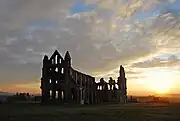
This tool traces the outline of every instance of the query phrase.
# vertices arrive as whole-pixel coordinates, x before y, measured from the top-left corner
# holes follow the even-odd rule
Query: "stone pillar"
[[[78,86],[77,97],[77,104],[80,104],[81,99],[80,98],[81,94],[80,89]]]
[[[71,92],[71,88],[69,84],[70,78],[70,74],[71,62],[71,58],[69,52],[67,51],[65,55],[64,61],[65,61],[64,65],[65,83],[66,87],[65,85],[65,101],[67,102],[71,100],[72,100]]]
[[[49,62],[48,57],[46,54],[43,59],[43,64],[42,73],[41,84],[41,88],[40,86],[42,95],[41,103],[46,103],[48,100],[48,75],[49,77],[48,71],[49,67],[48,69],[48,62],[49,64],[48,60]]]
[[[84,91],[82,87],[80,87],[80,104],[84,105]]]
[[[62,91],[60,90],[58,90],[58,100],[62,100]]]
[[[49,102],[50,98],[50,90],[48,88],[47,93],[47,99]]]
[[[56,90],[54,89],[52,89],[52,100],[55,100],[56,98]]]
[[[127,90],[126,81],[125,72],[123,67],[122,66],[121,64],[119,73],[120,77],[119,75],[120,81],[121,89],[123,101],[125,104],[127,101],[127,93],[126,88]]]

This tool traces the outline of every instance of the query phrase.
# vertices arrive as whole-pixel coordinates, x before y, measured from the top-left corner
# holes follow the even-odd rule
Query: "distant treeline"
[[[28,93],[16,93],[15,95],[9,96],[5,96],[1,97],[0,102],[0,104],[5,103],[9,103],[24,102],[31,102],[35,101],[33,102],[40,101],[41,101],[41,96],[35,96],[31,95]]]

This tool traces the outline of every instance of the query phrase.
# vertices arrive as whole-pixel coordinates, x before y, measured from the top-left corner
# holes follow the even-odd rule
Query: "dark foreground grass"
[[[126,105],[120,104],[114,104],[100,105],[78,106],[74,107],[68,106],[70,107],[54,106],[48,106],[20,104],[14,105],[7,105],[3,104],[5,105],[0,105],[0,121],[180,121],[180,104],[124,104]]]

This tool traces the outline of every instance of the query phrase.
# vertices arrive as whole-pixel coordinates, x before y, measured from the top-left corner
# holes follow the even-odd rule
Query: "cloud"
[[[62,1],[57,0],[53,0],[50,2],[47,0],[29,0],[25,1],[21,0],[12,0],[14,1],[8,0],[1,0],[0,5],[0,13],[1,17],[0,21],[4,23],[3,26],[11,30],[14,29],[18,29],[24,27],[29,21],[34,20],[40,18],[47,18],[51,19],[51,17],[54,18],[55,14],[57,15],[63,11],[65,9],[70,6],[73,1],[74,0],[60,0]],[[60,8],[62,9],[59,9]]]
[[[133,67],[140,68],[146,68],[161,67],[166,67],[164,68],[169,67],[175,67],[180,65],[180,60],[177,56],[173,55],[171,55],[168,59],[154,58],[151,60],[144,61],[142,62],[135,63],[131,66]]]
[[[121,64],[126,65],[130,65],[138,60],[143,61],[158,55],[163,52],[172,52],[180,50],[180,42],[178,41],[179,33],[178,28],[180,24],[179,21],[179,17],[177,13],[168,9],[165,12],[160,10],[155,15],[145,16],[141,16],[141,19],[137,19],[141,13],[149,13],[155,10],[156,12],[159,8],[168,8],[172,3],[165,2],[160,0],[154,0],[156,1],[148,0],[143,2],[140,0],[130,1],[128,4],[126,1],[104,0],[86,0],[85,6],[88,4],[92,4],[97,6],[97,8],[90,11],[86,11],[79,13],[71,14],[71,9],[76,0],[26,0],[28,1],[20,0],[0,0],[0,62],[0,74],[2,82],[5,83],[9,81],[13,83],[19,80],[31,80],[35,77],[40,76],[42,63],[41,62],[44,54],[51,55],[55,49],[59,49],[62,55],[64,55],[65,51],[69,50],[71,54],[73,67],[84,72],[92,74],[96,76],[106,75],[115,73],[113,72],[109,72],[115,69]],[[130,71],[128,75],[132,74]]]

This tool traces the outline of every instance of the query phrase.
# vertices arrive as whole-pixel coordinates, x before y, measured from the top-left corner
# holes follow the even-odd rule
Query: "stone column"
[[[62,100],[62,91],[60,90],[58,90],[58,100]]]
[[[84,91],[83,93],[83,89],[84,88],[80,87],[80,104],[84,105],[84,93],[83,95]]]

